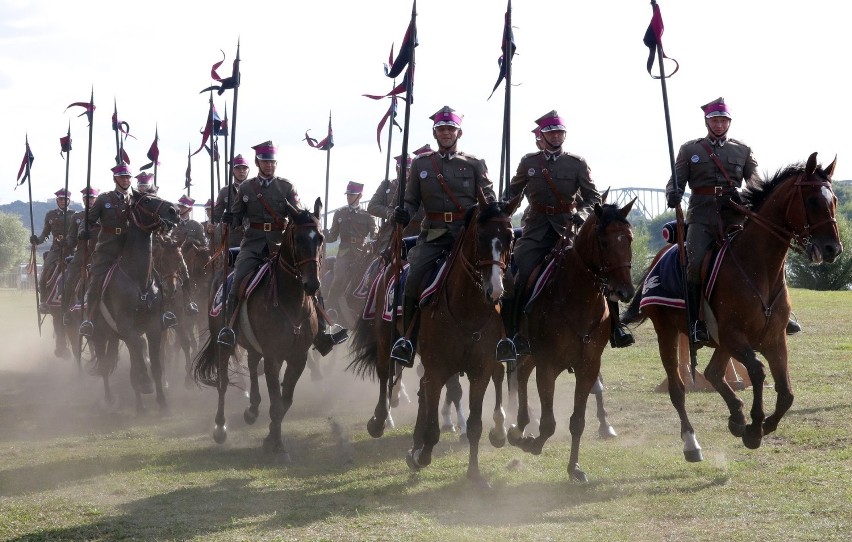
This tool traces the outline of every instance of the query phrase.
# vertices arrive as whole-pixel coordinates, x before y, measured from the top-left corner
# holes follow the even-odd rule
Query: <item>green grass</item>
[[[78,372],[72,361],[53,359],[49,324],[40,340],[35,327],[34,300],[28,295],[0,291],[0,327],[5,348],[0,375],[0,540],[511,540],[633,541],[638,540],[848,540],[852,524],[852,351],[848,322],[852,313],[852,292],[792,291],[793,306],[806,331],[789,341],[791,376],[797,400],[775,434],[768,436],[759,450],[749,450],[727,432],[727,410],[717,393],[688,394],[687,405],[706,459],[700,464],[683,461],[678,421],[667,395],[652,392],[663,376],[650,323],[637,329],[637,344],[629,349],[605,352],[603,372],[607,383],[607,409],[620,436],[611,442],[598,440],[596,419],[590,406],[579,462],[592,481],[584,486],[566,481],[573,377],[563,374],[557,385],[557,431],[540,456],[529,456],[512,447],[493,449],[483,437],[480,466],[495,488],[486,493],[466,484],[467,447],[451,435],[443,435],[431,467],[412,475],[403,457],[410,444],[415,405],[404,405],[395,412],[398,427],[372,440],[364,430],[377,396],[375,384],[360,382],[342,371],[344,360],[323,361],[327,379],[314,383],[306,373],[297,388],[295,402],[282,427],[294,463],[286,467],[274,463],[259,449],[268,421],[265,389],[258,423],[247,427],[240,414],[248,402],[236,388],[227,394],[228,441],[219,447],[211,439],[216,396],[211,390],[183,390],[178,369],[172,369],[171,415],[161,415],[148,395],[149,415],[135,415],[124,360],[113,378],[113,389],[121,395],[121,410],[111,413],[100,408],[101,382]],[[344,428],[350,441],[343,447],[331,430],[329,416]],[[486,399],[485,429],[491,426],[492,393]],[[416,379],[411,371],[405,380],[414,399]],[[765,395],[770,410],[776,394],[769,387]],[[750,389],[740,394],[750,404]]]

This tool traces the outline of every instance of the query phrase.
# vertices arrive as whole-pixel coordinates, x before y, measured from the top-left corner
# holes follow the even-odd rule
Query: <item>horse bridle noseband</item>
[[[462,262],[465,270],[470,277],[475,283],[480,284],[484,276],[482,269],[495,265],[499,267],[504,274],[508,266],[508,258],[512,251],[510,245],[506,251],[503,251],[505,255],[505,259],[496,260],[492,259],[481,259],[478,257],[479,249],[478,243],[476,243],[473,263],[466,258],[460,249],[458,255]],[[508,217],[492,217],[484,222],[498,222],[507,224],[511,230],[511,219]],[[478,236],[478,231],[474,231],[474,237]]]
[[[150,233],[163,226],[168,224],[160,215],[160,211],[167,201],[159,198],[154,198],[149,195],[144,195],[138,199],[132,204],[131,209],[130,216],[133,220],[134,224],[141,230],[146,233]],[[140,205],[146,199],[152,201],[159,201],[155,209],[152,211]],[[150,217],[155,218],[155,221],[149,224],[142,224],[140,218],[136,213],[143,213]]]
[[[318,266],[321,258],[317,255],[297,261],[295,252],[296,246],[294,239],[296,228],[314,228],[319,234],[319,224],[317,219],[311,215],[313,220],[309,223],[301,224],[297,224],[291,219],[286,228],[285,233],[291,241],[289,244],[291,249],[290,258],[294,263],[291,263],[282,258],[280,249],[279,248],[278,266],[287,273],[298,280],[302,277],[301,267],[308,263],[316,263]]]

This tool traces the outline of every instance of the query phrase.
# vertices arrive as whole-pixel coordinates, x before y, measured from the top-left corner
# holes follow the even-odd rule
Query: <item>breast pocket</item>
[[[470,169],[462,169],[454,172],[454,184],[459,187],[463,190],[467,189],[471,189],[474,185],[474,172]]]
[[[732,156],[727,158],[727,168],[732,177],[736,181],[742,179],[745,165],[746,161],[745,157]]]

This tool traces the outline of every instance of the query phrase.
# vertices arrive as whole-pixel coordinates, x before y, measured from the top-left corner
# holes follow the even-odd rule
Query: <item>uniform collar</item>
[[[708,136],[708,138],[707,138],[711,145],[715,147],[715,146],[722,147],[728,142],[728,138],[727,137],[717,138],[713,138]]]
[[[453,159],[458,153],[456,152],[451,152],[443,153],[439,151],[437,153],[440,158],[448,161]]]
[[[562,152],[563,152],[561,147],[553,151],[549,151],[545,149],[542,150],[546,161],[554,161],[561,156]]]

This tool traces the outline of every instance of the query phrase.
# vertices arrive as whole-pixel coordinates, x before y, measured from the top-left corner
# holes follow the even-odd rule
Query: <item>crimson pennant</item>
[[[667,56],[664,51],[662,41],[662,37],[664,30],[664,24],[661,15],[660,9],[656,2],[652,2],[653,10],[652,17],[643,39],[643,43],[649,48],[649,54],[646,66],[647,71],[652,78],[659,80],[660,76],[655,76],[651,73],[655,58],[658,48],[662,57],[671,60],[675,63],[675,70],[665,76],[667,78],[675,74],[679,70],[679,65],[677,61]]]
[[[26,182],[29,177],[29,168],[31,168],[34,158],[27,140],[25,148],[25,153],[17,175],[16,188]]]

